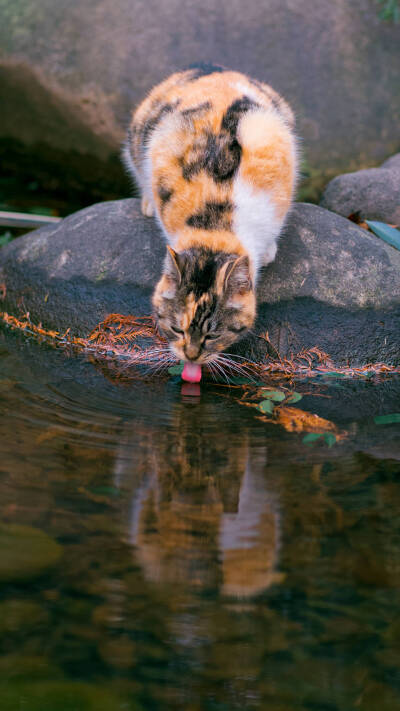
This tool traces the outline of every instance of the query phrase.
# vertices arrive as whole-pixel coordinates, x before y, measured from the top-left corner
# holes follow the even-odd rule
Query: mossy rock
[[[13,680],[15,684],[19,680],[26,682],[29,680],[34,681],[51,679],[54,680],[58,678],[62,679],[64,675],[61,669],[51,662],[47,657],[39,655],[25,654],[20,651],[0,656],[0,693],[3,685],[9,685]]]
[[[129,701],[108,691],[100,686],[96,686],[81,682],[59,681],[52,682],[38,682],[29,684],[13,685],[8,685],[0,688],[1,707],[2,711],[19,711],[23,708],[29,711],[140,711],[141,707],[134,701]]]
[[[17,582],[29,580],[38,576],[56,564],[62,555],[62,548],[58,543],[41,530],[27,526],[12,524],[1,524],[0,529],[0,582]]]
[[[6,600],[0,603],[0,635],[8,635],[20,632],[20,633],[25,634],[36,628],[46,625],[48,621],[48,616],[45,610],[41,606],[34,602],[27,600],[21,600],[13,599],[11,600]]]

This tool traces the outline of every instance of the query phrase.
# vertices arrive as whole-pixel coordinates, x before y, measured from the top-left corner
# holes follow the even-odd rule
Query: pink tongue
[[[195,383],[200,382],[202,374],[201,371],[201,367],[199,364],[186,362],[183,369],[182,374],[182,379],[188,382]]]

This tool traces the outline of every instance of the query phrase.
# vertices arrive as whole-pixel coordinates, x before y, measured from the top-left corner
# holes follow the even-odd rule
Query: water
[[[375,425],[374,415],[400,412],[400,381],[392,379],[379,384],[331,379],[296,386],[304,394],[301,406],[333,421],[345,437],[330,448],[323,440],[307,446],[302,435],[259,420],[256,411],[237,402],[241,391],[206,385],[199,396],[184,394],[177,378],[146,383],[116,383],[111,369],[32,343],[3,330],[0,335],[0,711],[150,711],[157,710],[214,711],[255,710],[364,711],[400,710],[400,435],[399,424]]]

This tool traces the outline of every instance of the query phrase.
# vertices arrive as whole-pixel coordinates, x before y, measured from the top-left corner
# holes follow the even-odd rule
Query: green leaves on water
[[[272,400],[267,399],[260,402],[257,407],[264,414],[272,414],[274,409],[274,406]]]
[[[373,233],[390,245],[400,251],[400,231],[395,228],[390,226],[383,222],[366,220],[366,223]]]
[[[264,397],[275,402],[282,402],[286,397],[286,393],[282,391],[276,390],[271,390],[266,388],[262,388],[262,393]]]
[[[262,387],[261,392],[265,399],[260,402],[257,407],[263,414],[273,414],[274,408],[275,407],[274,403],[283,403],[285,400],[285,405],[291,403],[295,403],[302,399],[302,395],[296,392],[288,393],[284,391],[270,389]]]
[[[289,404],[289,403],[293,404],[298,402],[302,399],[302,395],[301,394],[296,392],[292,392],[287,399],[286,403]]]
[[[324,439],[326,443],[327,443],[329,447],[333,446],[336,442],[336,437],[333,433],[329,432],[325,433],[324,434]]]
[[[383,424],[383,425],[387,424],[400,423],[400,413],[396,413],[392,414],[378,416],[375,416],[374,419],[375,424],[379,425]]]
[[[184,367],[183,362],[180,363],[175,365],[168,368],[168,373],[171,375],[181,375]]]
[[[320,433],[314,432],[316,433],[308,433],[304,436],[302,440],[304,444],[309,445],[313,444],[317,439],[323,438],[325,442],[329,447],[333,446],[336,442],[336,436],[332,432]]]

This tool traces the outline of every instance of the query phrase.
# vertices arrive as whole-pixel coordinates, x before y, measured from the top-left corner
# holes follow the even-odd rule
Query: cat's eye
[[[247,330],[247,327],[245,326],[241,326],[243,327],[232,327],[229,329],[232,333],[239,334]]]
[[[183,335],[184,333],[183,331],[171,325],[170,328],[175,334],[179,335]]]
[[[208,333],[205,337],[205,341],[211,340],[215,340],[219,338],[220,336],[220,334],[212,333]]]

